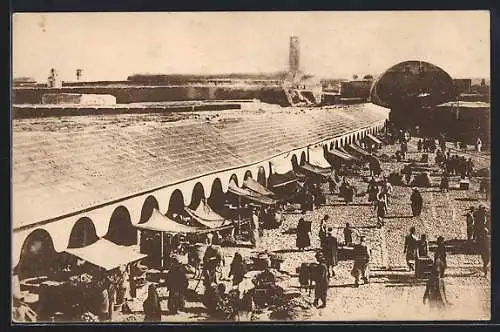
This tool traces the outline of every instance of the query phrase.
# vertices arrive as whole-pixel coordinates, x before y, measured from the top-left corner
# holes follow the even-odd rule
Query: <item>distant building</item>
[[[36,80],[30,77],[16,77],[18,78],[13,78],[12,83],[13,87],[34,86],[37,84]]]
[[[472,81],[471,79],[453,79],[453,84],[456,90],[457,95],[460,94],[467,94],[471,93]]]

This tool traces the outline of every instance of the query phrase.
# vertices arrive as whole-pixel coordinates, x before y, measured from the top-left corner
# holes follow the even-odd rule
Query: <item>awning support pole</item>
[[[237,227],[238,229],[238,233],[237,231],[238,236],[241,235],[241,209],[240,211],[241,203],[241,197],[238,196],[238,205],[237,209],[238,213],[238,223]]]
[[[164,232],[160,232],[161,236],[161,271],[163,271],[164,265]]]

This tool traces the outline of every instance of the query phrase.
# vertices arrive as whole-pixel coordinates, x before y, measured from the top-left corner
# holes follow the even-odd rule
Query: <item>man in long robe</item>
[[[325,308],[326,306],[327,294],[329,282],[328,269],[327,265],[325,263],[325,259],[320,254],[317,258],[318,262],[315,281],[315,299],[313,304],[319,308]],[[318,306],[320,299],[322,304]]]
[[[413,190],[410,198],[411,204],[412,213],[414,217],[420,216],[422,209],[423,203],[423,199],[420,193],[417,188],[413,188]]]
[[[335,276],[334,268],[338,263],[338,242],[337,238],[333,235],[333,230],[330,226],[328,229],[327,235],[325,239],[325,245],[323,253],[328,271],[328,277]]]

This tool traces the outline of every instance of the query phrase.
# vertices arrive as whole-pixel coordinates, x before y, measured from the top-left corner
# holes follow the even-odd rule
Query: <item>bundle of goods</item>
[[[98,317],[90,312],[85,312],[81,317],[81,321],[86,322],[99,322],[99,321]]]
[[[73,276],[72,275],[69,279],[70,284],[74,286],[78,286],[87,285],[91,284],[93,280],[93,276],[89,274],[85,273],[82,274]]]
[[[271,309],[272,311],[269,318],[280,320],[300,320],[303,315],[305,311],[310,310],[312,307],[310,303],[305,299],[300,297],[301,298],[294,298],[290,300],[286,300],[281,301]]]
[[[402,175],[394,172],[392,172],[388,177],[388,182],[393,185],[403,185]]]

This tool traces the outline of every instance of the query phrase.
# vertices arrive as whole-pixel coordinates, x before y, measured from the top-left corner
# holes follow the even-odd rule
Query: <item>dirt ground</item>
[[[426,234],[431,244],[440,234],[447,240],[466,238],[465,218],[466,208],[484,203],[489,209],[490,204],[478,190],[479,184],[477,179],[472,179],[469,191],[452,190],[444,194],[435,187],[421,189],[424,205],[421,217],[412,218],[409,201],[411,187],[395,185],[385,226],[381,229],[374,227],[376,220],[373,208],[367,202],[367,196],[355,197],[353,204],[346,206],[338,196],[328,195],[326,205],[306,214],[306,219],[312,220],[311,249],[299,253],[295,247],[295,235],[286,231],[296,227],[300,214],[287,214],[285,220],[279,229],[265,231],[258,249],[278,252],[284,259],[278,277],[279,283],[284,289],[300,291],[302,300],[312,305],[313,297],[305,290],[300,290],[296,270],[302,262],[314,262],[314,248],[319,247],[318,233],[320,220],[326,213],[330,216],[328,225],[336,229],[338,240],[343,241],[342,229],[347,221],[361,234],[365,235],[373,252],[370,283],[355,289],[350,271],[353,261],[341,261],[336,268],[336,276],[330,279],[326,308],[320,309],[313,308],[300,311],[295,320],[334,321],[395,320],[490,320],[490,276],[482,277],[480,255],[449,253],[445,282],[450,304],[443,312],[432,312],[422,302],[426,282],[415,279],[414,273],[408,271],[403,252],[404,238],[411,226],[416,226],[417,235]],[[185,310],[175,315],[162,315],[162,321],[183,322],[209,320],[201,303],[187,301]],[[228,277],[230,261],[237,250],[245,257],[250,257],[255,250],[248,248],[223,248],[226,264],[222,274],[228,290],[232,286]],[[476,153],[470,146],[465,156],[473,158],[476,169],[489,166],[490,161],[489,152]],[[401,170],[403,163],[392,162],[381,164],[386,174]],[[239,320],[270,320],[268,312],[264,311],[251,317],[241,314]],[[119,321],[143,321],[142,314],[126,315],[118,314],[115,319]],[[409,143],[409,154],[407,158],[420,159],[420,154],[416,152],[416,139]],[[243,290],[252,288],[251,279],[256,273],[250,272],[239,289]],[[358,192],[365,192],[367,184],[354,177],[350,181],[358,188]],[[399,146],[384,146],[378,154],[392,155]],[[139,294],[135,307],[140,311],[145,294]],[[458,176],[450,179],[450,187],[458,187]],[[190,290],[195,288],[198,280],[190,280]],[[439,185],[440,178],[432,177],[433,185]],[[200,282],[196,292],[203,293],[203,287]]]

